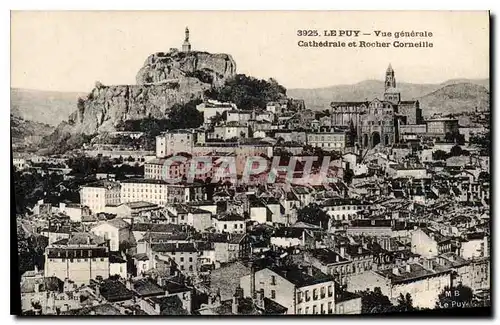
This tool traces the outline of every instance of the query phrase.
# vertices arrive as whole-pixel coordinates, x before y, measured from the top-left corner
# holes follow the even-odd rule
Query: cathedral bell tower
[[[185,32],[185,37],[184,42],[182,46],[182,52],[190,52],[191,50],[191,44],[189,42],[189,31],[188,27],[186,27]]]
[[[394,71],[392,68],[391,64],[390,63],[386,71],[385,80],[385,91],[386,91],[390,88],[396,88],[396,81]]]
[[[393,71],[392,67],[390,63],[386,71],[385,81],[385,85],[384,100],[396,105],[399,104],[401,96],[399,91],[396,87],[396,82],[394,70]]]

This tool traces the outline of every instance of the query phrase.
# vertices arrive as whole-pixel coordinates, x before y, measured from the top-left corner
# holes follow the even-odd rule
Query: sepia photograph
[[[491,176],[490,13],[486,11],[11,11],[10,157],[11,165],[11,253],[15,262],[11,267],[11,313],[20,316],[217,316],[406,317],[491,314]]]

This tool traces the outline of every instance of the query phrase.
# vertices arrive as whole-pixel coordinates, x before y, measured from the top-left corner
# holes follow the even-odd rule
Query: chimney
[[[400,275],[399,268],[398,267],[394,267],[392,271],[393,274],[396,275]]]
[[[432,260],[428,259],[424,259],[423,264],[423,265],[425,269],[433,271],[433,269]]]
[[[362,254],[362,246],[359,246],[358,249],[358,254]]]
[[[232,314],[238,314],[239,300],[239,296],[238,298],[236,292],[233,297],[232,306]]]
[[[260,308],[264,308],[264,289],[260,289],[258,293],[257,294],[257,299],[255,303],[256,307]]]
[[[345,257],[345,246],[340,246],[340,255],[343,257]]]
[[[336,254],[335,257],[335,261],[338,262],[339,262],[339,258],[340,259],[338,254]]]
[[[307,272],[309,276],[312,276],[313,274],[313,267],[311,266],[307,266]]]
[[[405,268],[406,268],[406,272],[409,273],[411,272],[411,265],[409,264],[407,264]]]
[[[155,310],[155,314],[158,315],[160,315],[161,311],[160,305],[159,303],[155,303],[154,306]]]
[[[128,290],[132,290],[132,282],[130,278],[126,280],[126,287]]]
[[[251,269],[250,290],[250,294],[252,299],[255,299],[256,297],[255,279],[255,268],[253,264],[251,265]]]
[[[100,284],[96,284],[95,293],[96,297],[99,298],[100,298]]]
[[[220,306],[221,302],[221,300],[220,287],[219,289],[218,287],[217,292],[215,296],[214,305],[216,306]]]
[[[35,274],[39,273],[38,272],[38,267],[35,263],[34,268]]]

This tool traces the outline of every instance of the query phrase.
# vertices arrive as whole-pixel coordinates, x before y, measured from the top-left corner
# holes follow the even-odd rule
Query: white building
[[[61,202],[58,209],[53,209],[61,213],[65,214],[70,217],[70,220],[74,222],[81,222],[82,218],[82,216],[87,216],[91,214],[90,208],[86,206],[81,204],[71,203],[65,203]]]
[[[231,122],[224,125],[214,127],[213,137],[216,139],[221,139],[226,140],[234,138],[238,138],[242,137],[245,138],[249,137],[249,127],[246,125],[241,125],[236,122]]]
[[[383,294],[389,297],[392,303],[397,304],[397,300],[401,294],[405,295],[409,293],[412,299],[414,307],[421,308],[434,308],[438,300],[438,296],[446,287],[450,287],[451,283],[451,270],[440,270],[431,265],[431,260],[427,260],[427,265],[416,263],[407,264],[403,267],[396,267],[390,269],[375,271],[369,271],[352,275],[348,283],[348,290],[354,292],[368,289],[373,291],[376,287],[380,287]]]
[[[227,118],[226,123],[233,122],[237,122],[240,124],[246,124],[252,117],[252,111],[250,110],[231,110],[227,112]]]
[[[125,220],[119,218],[115,218],[94,227],[90,231],[94,234],[105,239],[105,240],[109,240],[109,246],[111,251],[118,251],[121,243],[130,240],[131,235],[130,226]]]
[[[230,110],[236,110],[237,108],[236,104],[230,103],[221,102],[214,100],[208,100],[196,106],[197,110],[203,113],[204,119],[204,123],[209,124],[211,121],[212,117],[216,116],[217,114],[222,115],[223,112]]]
[[[144,179],[130,179],[122,182],[121,191],[121,203],[133,202],[142,201],[148,202],[160,205],[165,205],[168,200],[168,183],[164,181],[160,180]]]
[[[45,262],[44,271],[45,277],[55,276],[63,281],[66,279],[73,281],[77,284],[88,284],[90,280],[99,277],[105,279],[109,277],[109,252],[106,246],[92,235],[85,233],[74,234],[69,240],[63,240],[52,244],[46,247],[45,252]]]
[[[242,234],[246,233],[246,227],[245,220],[242,216],[235,214],[225,214],[221,215],[217,215],[212,218],[213,226],[216,230],[216,232],[221,233],[233,233]]]
[[[308,144],[314,147],[318,147],[328,151],[333,150],[340,151],[349,146],[348,139],[348,135],[344,132],[315,132],[313,133],[307,133],[307,144]]]
[[[105,180],[101,180],[93,183],[82,186],[80,190],[80,200],[81,204],[89,207],[93,213],[105,212],[105,207],[108,205],[118,205],[120,202],[120,184],[115,182]]]
[[[266,268],[254,273],[241,277],[240,284],[245,296],[252,296],[252,291],[276,302],[287,309],[286,314],[335,314],[335,285],[332,278],[316,269],[311,268],[307,270],[292,269]]]
[[[195,140],[195,135],[192,131],[188,130],[173,130],[156,137],[156,158],[164,158],[167,156],[172,155],[183,152],[184,153],[192,153]]]

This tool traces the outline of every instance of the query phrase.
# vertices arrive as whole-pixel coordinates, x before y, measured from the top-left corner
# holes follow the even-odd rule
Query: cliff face
[[[226,79],[236,75],[236,63],[229,54],[212,54],[205,52],[190,52],[188,53],[173,51],[166,53],[161,52],[150,55],[145,62],[143,67],[139,71],[136,78],[137,84],[145,84],[162,82],[169,79],[173,79],[196,75],[202,77],[203,81],[210,83],[217,87],[223,85]]]
[[[82,101],[78,104],[78,109],[69,118],[69,124],[73,125],[73,133],[92,134],[104,132],[114,131],[118,125],[127,120],[133,120],[151,117],[160,119],[165,118],[168,114],[170,107],[177,103],[184,103],[194,99],[201,98],[204,90],[208,89],[211,85],[202,82],[195,78],[189,77],[185,77],[176,82],[171,82],[159,84],[135,85],[101,86],[94,88],[87,98]]]
[[[68,123],[64,123],[59,127],[70,133],[88,135],[103,132],[115,131],[118,125],[127,120],[133,120],[151,117],[160,119],[166,117],[171,107],[175,104],[182,104],[194,99],[199,99],[205,90],[223,85],[225,80],[234,76],[236,72],[236,64],[229,54],[213,54],[202,52],[194,52],[186,53],[175,51],[165,53],[156,53],[149,56],[137,75],[137,85],[127,85],[105,86],[97,83],[95,88],[84,98],[78,101],[76,111],[70,115]]]

